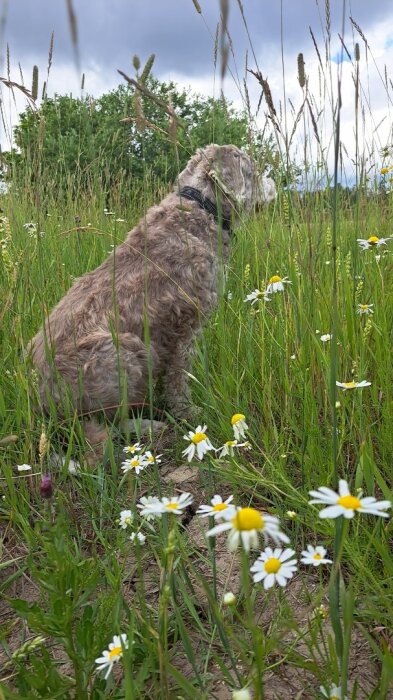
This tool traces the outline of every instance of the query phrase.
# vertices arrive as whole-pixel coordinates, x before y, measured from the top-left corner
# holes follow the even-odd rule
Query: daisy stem
[[[264,696],[263,688],[264,674],[264,647],[261,629],[255,623],[255,617],[251,587],[251,583],[249,569],[250,568],[249,555],[241,544],[242,581],[242,587],[244,596],[247,622],[247,626],[252,638],[252,647],[254,655],[255,671],[253,677],[253,681],[255,693],[255,700],[262,700]]]
[[[217,577],[216,554],[216,537],[208,537],[208,543],[212,561],[212,567],[213,589],[213,594],[216,601],[217,599]],[[213,517],[209,517],[209,529],[213,529],[215,522]]]
[[[161,574],[160,589],[159,612],[159,634],[158,651],[160,671],[160,678],[161,696],[162,700],[170,700],[169,680],[167,672],[168,666],[168,608],[171,592],[171,581],[172,577],[175,547],[176,527],[176,519],[170,515],[172,522],[168,534],[166,546],[164,550],[164,559]]]
[[[334,560],[329,585],[329,604],[331,620],[335,638],[335,642],[337,655],[340,661],[340,670],[342,675],[344,668],[344,652],[343,633],[340,615],[340,567],[346,535],[348,530],[348,522],[345,518],[341,517],[336,519],[335,525]]]
[[[128,473],[128,488],[129,498],[131,503],[134,502],[135,484],[134,475],[133,471],[130,470]]]

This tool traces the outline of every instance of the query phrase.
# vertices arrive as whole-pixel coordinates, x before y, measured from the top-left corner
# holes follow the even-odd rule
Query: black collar
[[[216,223],[222,225],[222,229],[231,234],[231,222],[230,218],[225,217],[222,215],[220,216],[216,205],[211,200],[206,197],[197,189],[189,186],[185,186],[180,191],[180,197],[197,202],[201,208],[214,216]]]

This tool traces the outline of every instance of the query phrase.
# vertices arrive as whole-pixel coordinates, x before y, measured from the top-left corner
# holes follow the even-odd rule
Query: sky
[[[246,55],[249,68],[259,69],[268,80],[277,110],[286,107],[287,128],[290,134],[304,96],[297,80],[297,54],[303,52],[310,94],[314,96],[314,115],[323,134],[327,160],[332,164],[332,144],[331,101],[328,93],[321,88],[321,68],[309,29],[310,26],[318,44],[327,81],[332,80],[332,92],[336,91],[337,71],[342,72],[342,138],[346,151],[343,158],[349,171],[354,157],[354,66],[346,54],[343,63],[339,34],[344,36],[345,43],[353,59],[355,40],[360,44],[361,59],[359,64],[364,104],[364,123],[361,128],[363,151],[369,153],[370,165],[377,160],[377,150],[387,144],[391,127],[393,89],[384,85],[385,65],[388,77],[393,77],[393,3],[389,0],[346,0],[330,0],[331,55],[326,63],[324,45],[326,34],[325,0],[242,0],[246,25],[239,8],[240,0],[229,0],[228,26],[233,52],[223,84],[220,75],[220,68],[213,65],[216,28],[220,18],[220,0],[199,0],[201,13],[197,12],[193,0],[64,0],[0,0],[0,75],[7,77],[6,47],[9,47],[11,80],[21,82],[21,72],[26,86],[30,87],[33,64],[39,65],[40,85],[47,74],[48,52],[52,31],[54,35],[53,58],[48,81],[48,95],[56,93],[80,95],[81,75],[85,72],[85,92],[96,97],[117,86],[122,80],[117,69],[133,76],[132,57],[137,54],[143,64],[152,52],[156,57],[153,70],[155,77],[164,80],[170,79],[201,94],[219,96],[221,88],[237,107],[242,107],[242,83],[245,75]],[[9,148],[13,126],[17,120],[17,110],[25,109],[25,100],[18,96],[15,104],[10,91],[2,87],[2,102],[7,128],[0,124],[0,141],[3,149]],[[248,73],[247,81],[252,110],[256,111],[261,91],[257,81]],[[76,15],[77,51],[73,44],[67,7],[70,2]],[[294,153],[301,153],[304,145],[300,134],[293,142]],[[367,40],[368,48],[349,20],[350,16],[357,22]],[[262,124],[267,108],[263,101],[257,123]],[[317,142],[310,144],[310,154],[318,158]]]

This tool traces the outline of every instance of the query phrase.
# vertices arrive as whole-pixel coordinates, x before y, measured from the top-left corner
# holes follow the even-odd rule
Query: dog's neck
[[[179,193],[182,198],[194,201],[203,209],[214,216],[214,218],[217,224],[221,224],[223,230],[224,230],[231,234],[231,219],[223,215],[218,209],[215,203],[201,193],[201,191],[191,186],[183,186]]]

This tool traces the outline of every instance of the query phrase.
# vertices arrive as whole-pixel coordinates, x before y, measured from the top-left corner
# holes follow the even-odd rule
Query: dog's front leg
[[[169,409],[175,418],[182,418],[192,422],[197,416],[198,412],[197,408],[193,405],[189,383],[189,373],[191,362],[192,346],[191,344],[173,352],[166,366],[163,378],[163,386],[165,399]]]

